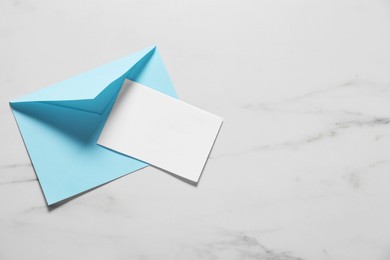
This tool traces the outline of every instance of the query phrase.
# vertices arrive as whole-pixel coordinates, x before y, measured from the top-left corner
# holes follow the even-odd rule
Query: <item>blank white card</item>
[[[145,162],[154,166],[195,182],[198,182],[203,169],[223,121],[220,117],[207,112],[135,82],[126,79],[98,141],[100,145]]]

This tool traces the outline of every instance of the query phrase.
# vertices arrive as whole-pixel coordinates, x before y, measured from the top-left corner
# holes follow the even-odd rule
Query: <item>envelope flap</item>
[[[93,113],[102,114],[106,110],[108,106],[116,97],[122,85],[125,78],[126,77],[122,76],[115,80],[111,83],[101,92],[93,99],[87,100],[77,100],[55,101],[44,101],[38,103],[44,103],[52,105],[64,107]],[[14,103],[13,106],[17,105],[19,103]]]
[[[93,99],[108,86],[114,81],[125,74],[140,61],[147,58],[149,54],[153,53],[156,47],[150,47],[132,54],[90,70],[86,72],[72,77],[68,79],[32,93],[12,101],[11,103],[22,102],[49,101],[86,100]]]

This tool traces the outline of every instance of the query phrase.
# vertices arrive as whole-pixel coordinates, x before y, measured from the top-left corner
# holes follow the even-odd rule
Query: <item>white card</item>
[[[99,138],[98,144],[127,155],[197,183],[203,169],[223,121],[220,117],[207,112],[133,81],[126,80],[122,87],[114,106]]]

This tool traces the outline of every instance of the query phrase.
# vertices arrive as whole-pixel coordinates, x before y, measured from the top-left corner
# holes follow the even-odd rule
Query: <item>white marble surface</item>
[[[316,259],[363,260],[390,259],[390,0],[292,1],[63,1],[1,0],[0,5],[0,131],[2,139],[0,153],[0,259],[273,259],[277,260]],[[224,117],[225,122],[198,187],[194,187],[151,167],[134,173],[88,193],[53,210],[47,208],[8,104],[9,100],[134,51],[157,43],[182,100]]]

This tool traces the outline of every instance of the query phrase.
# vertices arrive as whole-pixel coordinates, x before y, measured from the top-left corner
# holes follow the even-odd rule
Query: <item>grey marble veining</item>
[[[390,160],[390,1],[343,0],[339,1],[211,1],[94,1],[2,0],[0,6],[0,131],[2,138],[0,152],[0,259],[178,259],[343,260],[390,259],[389,202]],[[47,207],[8,103],[12,99],[150,45],[156,44],[163,57],[181,99],[224,118],[224,123],[198,186],[193,186],[149,166],[53,208]]]

